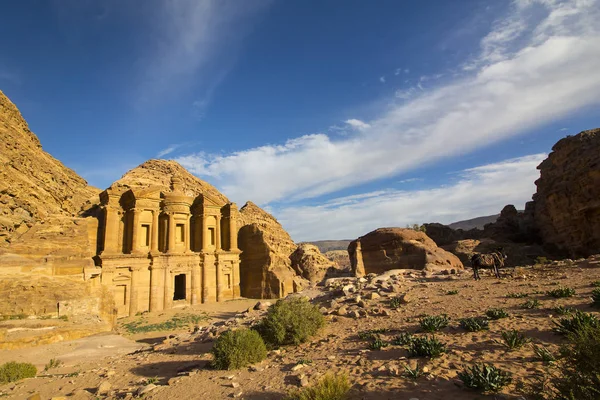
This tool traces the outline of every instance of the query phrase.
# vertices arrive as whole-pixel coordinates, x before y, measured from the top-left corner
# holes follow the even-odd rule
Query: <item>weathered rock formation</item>
[[[294,252],[290,255],[291,265],[295,272],[312,283],[317,283],[322,281],[327,274],[332,275],[337,275],[339,268],[337,264],[329,259],[320,252],[318,247],[309,243],[301,243]]]
[[[304,284],[303,280],[299,278],[291,267],[290,255],[298,248],[289,235],[272,215],[263,210],[252,202],[247,202],[240,210],[238,241],[238,246],[242,253],[240,257],[241,262],[240,267],[241,280],[248,283],[241,286],[241,296],[253,298],[278,298],[299,290]]]
[[[0,91],[0,246],[7,244],[31,228],[35,223],[53,215],[72,217],[79,215],[84,205],[99,193],[98,189],[88,186],[86,181],[42,149],[40,141],[30,130],[26,122],[15,105]]]
[[[341,271],[347,271],[347,272],[351,271],[350,265],[350,261],[346,246],[346,250],[333,250],[323,253],[323,255],[333,262],[336,263]]]
[[[463,268],[461,261],[454,255],[440,248],[424,233],[410,229],[394,228],[380,228],[352,241],[348,248],[352,269],[356,276],[361,276],[371,273],[379,274],[392,269],[411,269],[424,270],[429,272],[445,270],[459,270]]]
[[[573,256],[586,256],[600,252],[600,129],[593,129],[562,139],[555,144],[547,159],[538,166],[541,176],[536,182],[538,192],[533,196],[535,224],[544,243],[555,246],[558,250],[566,252]]]

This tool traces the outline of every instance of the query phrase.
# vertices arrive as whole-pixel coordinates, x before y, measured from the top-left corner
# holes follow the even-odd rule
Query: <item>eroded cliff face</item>
[[[299,289],[305,284],[291,267],[290,255],[298,248],[289,235],[275,218],[252,202],[247,202],[240,210],[240,216],[238,220],[239,231],[238,236],[238,246],[242,253],[240,257],[241,295],[245,297],[262,298],[275,298],[282,297]],[[262,284],[256,285],[260,278]]]
[[[548,157],[538,167],[542,176],[536,181],[537,191],[534,197],[534,217],[536,226],[543,241],[573,256],[588,256],[592,254],[600,253],[600,129],[592,129],[563,139],[556,143]]]
[[[50,216],[62,216],[71,217],[76,216],[96,198],[99,190],[89,186],[86,181],[42,149],[40,141],[30,130],[26,122],[15,105],[0,91],[0,246],[5,246],[27,231],[36,223]]]
[[[294,252],[290,255],[291,265],[294,271],[299,275],[313,283],[321,282],[325,278],[327,274],[337,275],[340,271],[339,265],[322,254],[317,246],[309,243],[301,243]]]
[[[379,274],[392,269],[409,269],[424,270],[429,272],[447,270],[459,270],[463,268],[463,264],[455,255],[440,248],[425,233],[409,229],[397,228],[380,228],[365,235],[350,243],[348,250],[352,269],[356,276],[361,276],[371,273]]]

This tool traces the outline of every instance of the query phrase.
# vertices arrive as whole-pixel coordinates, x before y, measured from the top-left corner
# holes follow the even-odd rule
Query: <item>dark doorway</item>
[[[185,300],[186,298],[186,275],[184,274],[180,274],[175,276],[174,285],[174,293],[173,300]]]

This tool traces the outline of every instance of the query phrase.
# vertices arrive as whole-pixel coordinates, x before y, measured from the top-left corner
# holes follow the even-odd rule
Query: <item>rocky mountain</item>
[[[72,217],[79,215],[90,199],[94,199],[100,191],[88,185],[86,181],[42,149],[40,141],[29,128],[27,123],[16,106],[0,91],[0,246],[6,245],[29,230],[35,223],[53,215]]]
[[[319,241],[306,242],[314,245],[318,247],[321,253],[325,253],[330,251],[343,250],[347,250],[348,246],[352,240],[323,240]]]
[[[464,230],[477,229],[483,229],[485,225],[490,223],[494,223],[501,214],[494,214],[496,215],[484,216],[478,217],[466,220],[459,221],[446,225],[453,229],[460,229]]]
[[[600,129],[592,129],[564,138],[556,143],[548,157],[538,167],[542,176],[536,181],[537,191],[533,198],[533,210],[535,225],[543,242],[552,246],[573,256],[587,256],[600,252]]]

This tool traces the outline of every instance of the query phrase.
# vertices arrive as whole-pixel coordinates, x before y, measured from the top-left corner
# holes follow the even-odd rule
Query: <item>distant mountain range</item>
[[[496,215],[484,216],[478,217],[466,220],[455,222],[447,225],[451,228],[454,229],[470,230],[475,228],[478,229],[483,229],[486,224],[495,222],[500,215],[501,214],[494,214]]]
[[[323,253],[335,250],[347,250],[348,246],[352,240],[323,240],[319,241],[307,242],[318,247],[322,254]]]

